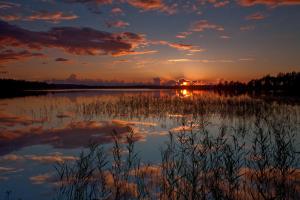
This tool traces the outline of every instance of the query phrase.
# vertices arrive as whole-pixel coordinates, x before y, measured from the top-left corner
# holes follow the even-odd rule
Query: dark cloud
[[[86,5],[89,11],[95,14],[102,14],[102,11],[100,10],[102,5],[108,4],[112,4],[113,1],[111,0],[63,0],[63,2],[68,3],[81,3]]]
[[[64,58],[56,58],[55,61],[59,62],[63,62],[70,61],[68,59]]]
[[[112,0],[64,0],[64,2],[71,3],[89,3],[104,4],[111,4],[112,2]]]
[[[135,48],[146,45],[146,41],[143,35],[128,32],[118,33],[117,34],[97,30],[90,28],[66,27],[54,27],[48,31],[42,32],[33,31],[21,28],[10,24],[6,22],[0,21],[0,48],[9,46],[16,47],[26,47],[32,49],[55,48],[60,48],[71,54],[84,55],[112,55],[116,56],[125,55],[135,55],[140,53],[135,51]]]
[[[242,6],[246,6],[263,5],[270,6],[274,7],[279,6],[298,5],[300,5],[300,1],[298,0],[237,0],[238,4],[240,4]]]
[[[17,51],[9,49],[1,51],[0,52],[0,63],[5,63],[13,61],[28,59],[34,57],[44,57],[45,55],[41,53],[34,53],[30,52],[27,50]],[[0,115],[0,119],[1,121],[1,117]]]

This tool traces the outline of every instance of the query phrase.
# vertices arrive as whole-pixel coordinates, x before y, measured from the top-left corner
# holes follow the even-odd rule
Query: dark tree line
[[[248,89],[261,90],[271,90],[292,91],[296,92],[300,85],[300,72],[293,72],[289,73],[280,73],[276,76],[272,76],[268,75],[260,79],[255,80],[251,80],[247,85]]]
[[[225,81],[224,83],[220,83],[211,87],[211,89],[224,91],[228,91],[240,93],[246,92],[263,93],[274,93],[293,94],[297,95],[300,94],[300,72],[293,72],[289,73],[280,73],[276,76],[267,75],[259,79],[255,79],[248,82],[249,83],[244,83],[231,81],[229,82]]]
[[[4,79],[0,79],[0,88],[1,90],[0,97],[5,97],[20,96],[38,94],[43,94],[46,92],[36,92],[32,91],[28,92],[28,90],[35,90],[58,89],[68,89],[107,88],[137,88],[144,89],[142,88],[159,89],[181,89],[208,90],[212,90],[220,92],[239,94],[244,93],[253,93],[257,94],[266,93],[271,93],[295,95],[300,95],[300,72],[291,72],[289,73],[280,73],[276,76],[267,75],[262,78],[252,80],[247,83],[244,83],[236,81],[230,81],[221,82],[217,84],[213,85],[189,86],[155,86],[151,85],[113,86],[89,86],[85,85],[63,84],[49,84],[45,82],[28,81],[22,80]]]

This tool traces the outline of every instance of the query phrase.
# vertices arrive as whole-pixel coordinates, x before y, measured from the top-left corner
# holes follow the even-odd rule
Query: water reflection
[[[87,147],[91,142],[99,143],[100,144],[112,142],[112,134],[113,130],[117,132],[120,138],[125,137],[128,132],[128,126],[120,124],[114,125],[113,123],[105,122],[88,121],[86,122],[72,122],[65,125],[64,127],[60,128],[45,129],[45,128],[41,126],[35,127],[30,127],[14,130],[9,130],[1,131],[0,136],[0,155],[4,155],[28,146],[39,145],[50,145],[55,148],[60,148],[64,149],[73,148]],[[144,137],[141,135],[137,135],[137,139],[141,139]]]
[[[187,90],[188,89],[184,89],[176,91],[177,92],[176,95],[180,97],[189,97],[193,95],[193,91]]]
[[[265,123],[259,128],[267,133],[270,127],[278,128],[274,132],[282,129],[299,131],[300,109],[299,104],[290,104],[290,100],[279,103],[271,102],[247,96],[224,96],[208,92],[184,90],[110,91],[90,91],[78,93],[55,93],[44,96],[19,98],[0,100],[0,188],[6,188],[13,184],[17,188],[25,187],[27,191],[46,190],[42,186],[49,183],[48,179],[52,180],[53,168],[45,163],[61,162],[69,160],[73,161],[77,159],[78,152],[85,148],[92,142],[100,144],[106,144],[110,147],[115,138],[112,135],[112,131],[116,132],[120,141],[126,141],[128,133],[133,130],[136,134],[134,139],[137,143],[137,149],[141,154],[143,160],[151,161],[158,167],[161,161],[159,149],[165,145],[169,130],[178,136],[184,131],[198,131],[205,127],[211,137],[216,137],[222,127],[227,127],[227,131],[236,136],[244,137],[248,147],[254,140],[255,136],[259,136],[252,131],[261,122]],[[47,199],[47,197],[41,196],[33,191],[27,199]],[[275,141],[285,141],[277,135],[269,150]],[[299,135],[295,134],[294,141],[299,141]],[[32,168],[39,171],[28,173]],[[17,181],[20,176],[24,177],[22,181]],[[251,158],[259,158],[254,153]],[[284,127],[276,127],[280,124],[285,125]],[[39,184],[34,186],[30,183]],[[215,152],[211,148],[211,153]],[[48,199],[53,199],[49,195]]]

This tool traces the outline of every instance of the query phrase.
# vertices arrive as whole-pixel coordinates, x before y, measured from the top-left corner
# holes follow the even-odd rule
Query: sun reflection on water
[[[182,97],[189,97],[193,95],[193,91],[185,89],[182,89],[176,92],[176,94],[177,96]]]

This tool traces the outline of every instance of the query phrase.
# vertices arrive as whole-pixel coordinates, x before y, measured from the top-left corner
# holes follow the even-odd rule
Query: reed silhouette
[[[110,135],[113,142],[112,148],[98,144],[91,144],[88,150],[84,150],[77,161],[60,163],[55,166],[57,174],[54,184],[58,189],[56,199],[82,200],[103,199],[227,199],[300,199],[299,182],[299,146],[298,142],[299,124],[299,103],[289,99],[282,100],[259,98],[252,98],[248,95],[232,96],[220,96],[208,93],[186,97],[167,95],[158,97],[152,94],[121,95],[115,98],[96,98],[91,101],[79,101],[70,106],[70,111],[88,121],[101,116],[108,120],[118,118],[129,121],[125,123],[127,136],[115,130]],[[135,145],[141,134],[129,124],[131,119],[144,121],[154,117],[159,121],[174,120],[176,125],[180,125],[179,129],[170,130],[168,140],[161,148],[161,163],[145,163],[145,159],[135,149]],[[57,113],[51,107],[42,107],[48,120]],[[218,123],[211,122],[217,118]],[[57,134],[59,138],[64,134]],[[44,137],[42,132],[39,136]]]
[[[119,138],[116,132],[112,133],[115,141],[112,150],[105,150],[102,146],[92,145],[88,153],[82,153],[79,160],[74,163],[64,163],[56,167],[60,185],[58,199],[70,199],[74,200],[97,199],[169,199],[173,200],[220,199],[300,199],[300,193],[298,185],[299,181],[299,154],[296,150],[295,136],[296,132],[289,115],[274,109],[268,113],[256,112],[252,129],[246,129],[242,123],[231,127],[221,123],[217,134],[212,134],[207,128],[209,122],[204,117],[192,122],[182,119],[182,127],[186,127],[179,133],[169,133],[169,141],[161,148],[161,163],[154,165],[144,163],[134,149],[135,139],[135,131],[128,126],[128,135],[126,139]],[[123,154],[125,148],[127,153]]]

